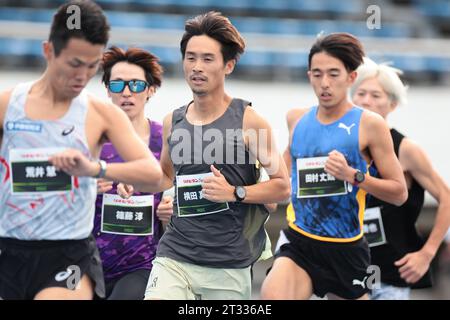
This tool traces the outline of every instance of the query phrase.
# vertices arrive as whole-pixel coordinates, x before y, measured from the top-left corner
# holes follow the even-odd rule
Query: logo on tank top
[[[356,125],[354,124],[356,123],[352,123],[350,126],[346,126],[344,123],[340,122],[338,126],[338,128],[341,128],[346,130],[349,136],[351,133],[351,128]]]
[[[66,136],[73,132],[75,128],[75,127],[73,124],[72,126],[64,129],[61,134],[63,135],[61,136]]]
[[[42,124],[38,123],[21,121],[7,121],[6,124],[6,131],[18,131],[33,132],[38,133],[42,131]]]

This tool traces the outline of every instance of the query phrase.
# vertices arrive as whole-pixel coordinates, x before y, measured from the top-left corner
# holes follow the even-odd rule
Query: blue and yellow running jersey
[[[357,240],[363,236],[363,219],[365,207],[365,191],[346,182],[338,180],[324,171],[324,165],[330,151],[336,150],[344,155],[347,161],[348,165],[365,173],[367,172],[367,163],[360,153],[359,148],[359,126],[363,109],[355,106],[337,121],[326,125],[320,123],[317,119],[317,105],[304,115],[294,129],[290,150],[292,163],[292,194],[291,198],[293,209],[287,211],[287,219],[291,228],[308,237],[323,241],[340,242],[348,242]]]

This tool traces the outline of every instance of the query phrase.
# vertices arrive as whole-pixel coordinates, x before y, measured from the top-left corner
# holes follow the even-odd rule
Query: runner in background
[[[122,185],[120,192],[124,198],[117,194],[117,184],[107,180],[99,179],[94,228],[94,233],[102,261],[106,290],[106,297],[111,300],[142,300],[156,252],[157,245],[163,231],[161,221],[168,221],[173,210],[171,197],[166,197],[161,204],[161,193],[152,194],[135,192],[128,190]],[[103,76],[102,80],[113,103],[121,108],[128,116],[136,132],[159,161],[162,145],[162,125],[145,117],[145,106],[161,85],[163,71],[156,56],[149,52],[138,48],[131,48],[126,51],[117,47],[113,47],[104,53],[102,65],[103,69]],[[124,162],[114,147],[110,142],[103,144],[100,158],[108,163]]]
[[[396,155],[400,162],[408,187],[408,199],[403,205],[399,206],[392,205],[369,194],[368,199],[364,225],[366,238],[369,242],[372,264],[380,267],[381,273],[381,287],[372,290],[371,298],[378,300],[387,300],[410,299],[410,288],[423,288],[430,287],[432,283],[430,272],[430,265],[438,250],[450,225],[450,189],[438,172],[434,169],[430,159],[419,145],[392,127],[390,133]],[[377,64],[366,57],[365,63],[357,69],[358,76],[351,90],[354,104],[377,113],[387,120],[390,113],[396,110],[397,106],[406,104],[406,88],[399,77],[401,71],[384,64]],[[438,207],[434,224],[430,235],[426,241],[419,235],[415,225],[423,207],[425,191],[429,192],[438,202]],[[379,176],[376,166],[372,166],[373,175]]]

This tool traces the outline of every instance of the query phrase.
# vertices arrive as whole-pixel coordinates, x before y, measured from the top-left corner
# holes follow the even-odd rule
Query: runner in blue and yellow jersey
[[[274,264],[262,287],[262,297],[266,299],[309,299],[313,293],[321,297],[350,299],[367,298],[368,287],[372,284],[368,272],[370,257],[367,243],[363,237],[363,221],[366,193],[374,194],[385,201],[399,205],[406,201],[407,191],[400,165],[395,155],[388,128],[384,120],[376,114],[355,106],[348,100],[347,93],[356,78],[356,68],[362,63],[364,52],[361,43],[354,36],[344,33],[335,33],[318,39],[311,49],[309,55],[309,78],[319,102],[317,106],[306,109],[295,109],[288,112],[289,144],[283,157],[292,173],[291,198],[294,210],[288,210],[288,228],[281,233]],[[375,162],[383,178],[374,178],[367,174],[367,168],[371,160]]]

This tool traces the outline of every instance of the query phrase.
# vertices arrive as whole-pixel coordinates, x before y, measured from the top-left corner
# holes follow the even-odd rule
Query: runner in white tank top
[[[86,93],[84,88],[97,71],[105,47],[109,37],[109,25],[100,7],[91,1],[73,1],[63,4],[54,15],[49,38],[43,46],[47,67],[41,78],[36,81],[19,85],[12,90],[0,93],[0,271],[0,299],[91,299],[94,292],[101,297],[104,293],[103,276],[95,242],[90,236],[92,228],[97,177],[131,184],[156,192],[162,175],[159,164],[135,132],[125,113],[116,106],[98,100]],[[99,152],[104,141],[111,141],[125,162],[106,165],[98,160]],[[81,28],[70,28],[69,24],[74,22],[70,5],[76,5],[79,9]]]

